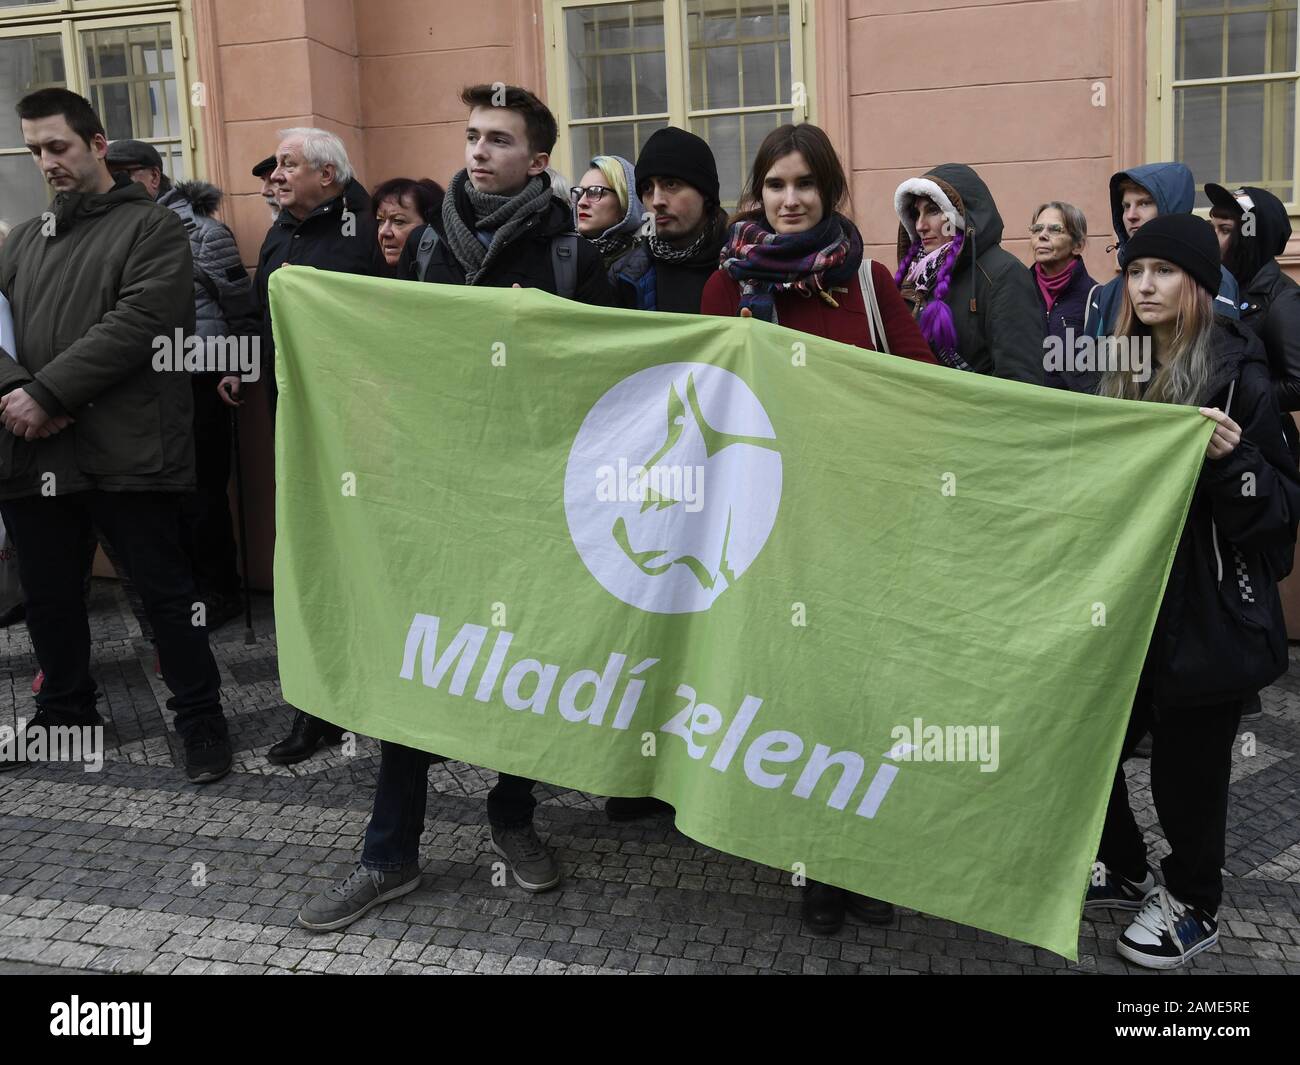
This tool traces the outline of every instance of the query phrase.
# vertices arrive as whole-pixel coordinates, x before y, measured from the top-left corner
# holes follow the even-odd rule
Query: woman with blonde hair
[[[1243,700],[1280,677],[1288,668],[1287,638],[1276,582],[1293,555],[1300,504],[1300,478],[1282,436],[1281,418],[1261,344],[1246,325],[1214,315],[1213,300],[1220,286],[1219,247],[1210,224],[1188,213],[1159,216],[1138,229],[1120,254],[1124,285],[1113,337],[1128,349],[1128,369],[1107,369],[1097,386],[1099,396],[1193,406],[1216,423],[1176,551],[1141,675],[1106,815],[1095,875],[1086,895],[1085,913],[1107,910],[1136,911],[1135,919],[1117,942],[1120,955],[1151,968],[1174,968],[1217,942],[1232,750]],[[1164,886],[1156,886],[1142,834],[1129,806],[1122,764],[1148,729],[1152,736],[1150,771],[1154,805],[1171,852],[1162,861]]]
[[[592,158],[579,184],[569,190],[578,232],[595,244],[600,251],[608,269],[633,246],[642,223],[642,203],[629,193],[635,187],[635,171],[632,163],[618,155],[599,155]]]

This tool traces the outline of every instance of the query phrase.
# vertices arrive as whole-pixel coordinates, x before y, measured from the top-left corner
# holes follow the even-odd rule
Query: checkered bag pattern
[[[1243,601],[1254,604],[1255,600],[1246,563],[1240,551],[1234,547],[1234,556],[1239,592]]]

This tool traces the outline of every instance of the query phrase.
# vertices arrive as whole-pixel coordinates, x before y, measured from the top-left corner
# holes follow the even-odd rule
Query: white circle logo
[[[782,490],[782,463],[771,421],[752,390],[732,372],[708,364],[672,363],[641,370],[615,385],[599,399],[583,421],[570,452],[565,479],[565,509],[570,535],[587,569],[606,590],[625,603],[653,613],[675,614],[707,610],[753,563],[774,527]]]

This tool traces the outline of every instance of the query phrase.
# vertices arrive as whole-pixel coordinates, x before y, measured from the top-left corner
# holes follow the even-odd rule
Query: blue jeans
[[[428,785],[429,753],[387,741],[381,741],[381,761],[371,820],[366,831],[361,861],[365,867],[381,871],[393,871],[417,862],[419,842],[424,824]],[[535,780],[501,773],[487,798],[488,818],[493,827],[500,828],[532,823],[536,801],[532,793]]]

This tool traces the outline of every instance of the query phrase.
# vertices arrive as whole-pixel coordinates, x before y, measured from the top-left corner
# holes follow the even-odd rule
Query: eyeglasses
[[[606,193],[614,194],[614,190],[608,187],[596,185],[586,187],[580,186],[571,187],[570,192],[571,198],[575,203],[586,196],[594,203],[598,203]]]
[[[1064,225],[1057,223],[1046,224],[1040,223],[1034,223],[1029,228],[1029,232],[1033,235],[1037,235],[1041,233],[1045,230],[1052,236],[1059,236],[1065,234],[1067,231]]]

